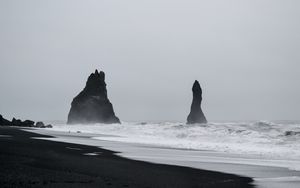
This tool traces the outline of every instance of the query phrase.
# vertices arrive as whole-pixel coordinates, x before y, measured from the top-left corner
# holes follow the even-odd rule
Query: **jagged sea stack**
[[[198,81],[196,80],[193,85],[192,91],[193,93],[193,99],[191,107],[191,111],[187,118],[187,124],[203,123],[207,123],[206,117],[205,116],[201,108],[202,96],[202,90]]]
[[[119,117],[116,117],[114,112],[113,107],[109,100],[107,96],[107,92],[105,80],[105,73],[101,71],[100,74],[97,69],[94,74],[92,73],[87,80],[85,88],[73,99],[68,117],[68,124],[80,124],[103,123],[109,124],[114,123],[120,123]]]

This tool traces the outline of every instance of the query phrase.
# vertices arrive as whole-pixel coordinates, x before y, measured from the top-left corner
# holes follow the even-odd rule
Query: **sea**
[[[212,122],[205,124],[201,124],[187,125],[181,122],[123,122],[120,124],[111,124],[67,125],[63,122],[57,123],[52,122],[53,126],[52,130],[58,131],[80,133],[92,133],[106,136],[92,137],[95,139],[120,142],[125,143],[130,143],[145,144],[154,146],[178,149],[193,150],[213,151],[239,155],[255,156],[262,159],[290,161],[286,167],[292,170],[300,170],[300,121],[241,121],[237,122],[233,121],[231,122]],[[294,166],[293,161],[297,162]]]

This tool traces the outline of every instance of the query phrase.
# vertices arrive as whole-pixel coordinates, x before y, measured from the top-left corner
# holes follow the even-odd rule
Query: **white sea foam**
[[[268,159],[279,159],[288,160],[290,164],[289,167],[300,170],[300,166],[293,166],[293,161],[299,165],[300,153],[300,122],[271,122],[261,121],[259,122],[233,122],[211,123],[200,125],[186,125],[183,123],[132,123],[122,122],[122,124],[114,124],[106,125],[102,124],[88,125],[72,125],[58,124],[54,125],[53,130],[72,132],[98,133],[113,136],[96,137],[96,139],[134,143],[149,144],[164,147],[187,149],[208,150],[224,152],[228,153],[254,155]]]
[[[281,182],[300,182],[300,177],[298,176],[286,176],[288,177],[283,177],[267,178],[254,178],[255,181],[266,181]]]

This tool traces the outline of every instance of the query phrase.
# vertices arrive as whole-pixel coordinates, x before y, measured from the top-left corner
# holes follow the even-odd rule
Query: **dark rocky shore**
[[[90,146],[81,145],[33,139],[35,137],[49,137],[24,131],[18,128],[6,127],[0,127],[0,184],[2,188],[9,187],[99,187],[103,188],[107,187],[112,188],[118,187],[151,188],[187,188],[191,187],[212,188],[234,188],[243,188],[254,187],[251,185],[252,179],[229,174],[168,165],[155,164],[127,159],[117,156],[111,151]],[[87,156],[83,154],[93,152],[98,152],[98,156]]]
[[[49,125],[45,125],[43,122],[39,121],[35,123],[35,122],[31,120],[27,120],[23,121],[19,119],[13,118],[12,121],[10,121],[2,117],[4,116],[0,115],[0,126],[12,126],[23,127],[27,127],[44,128],[52,128],[52,125],[48,124]]]

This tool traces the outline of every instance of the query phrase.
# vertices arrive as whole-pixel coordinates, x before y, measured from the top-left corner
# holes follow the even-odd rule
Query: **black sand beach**
[[[216,172],[208,171],[176,166],[156,164],[132,160],[116,156],[114,152],[96,147],[34,139],[31,137],[48,137],[48,136],[27,132],[18,128],[4,127],[0,127],[0,183],[1,187],[102,187],[107,187],[111,188],[118,187],[155,188],[165,188],[169,187],[176,188],[187,188],[191,187],[212,188],[220,187],[225,188],[234,187],[241,188],[254,187],[251,185],[252,179],[250,178]],[[99,155],[83,155],[88,153],[96,153]]]

